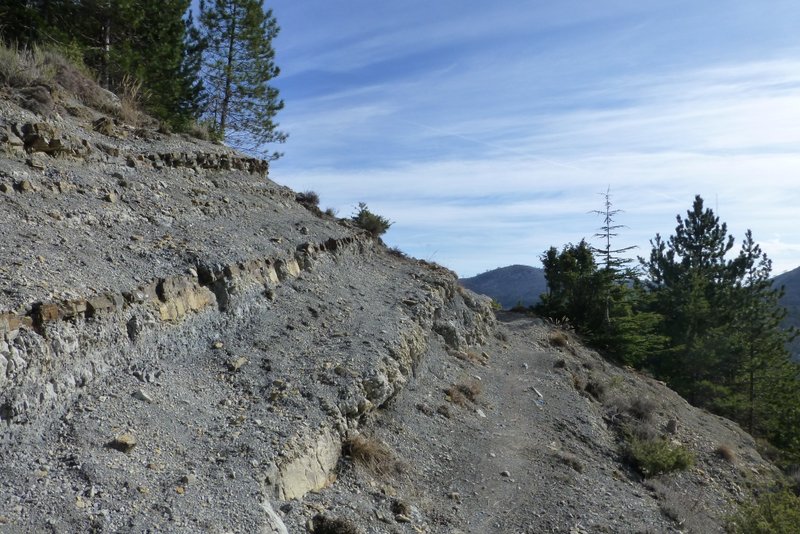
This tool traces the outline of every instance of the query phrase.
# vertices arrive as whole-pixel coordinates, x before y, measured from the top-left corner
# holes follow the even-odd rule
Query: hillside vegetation
[[[201,137],[224,140],[232,146],[271,157],[267,144],[283,142],[286,138],[275,120],[284,103],[271,82],[279,73],[271,43],[280,31],[277,22],[258,0],[212,0],[193,7],[190,0],[116,0],[112,2],[89,2],[77,0],[0,0],[0,41],[5,45],[2,84],[17,85],[34,81],[43,100],[53,69],[21,69],[9,64],[17,52],[30,58],[39,67],[52,67],[52,52],[61,55],[106,89],[117,94],[128,109],[140,107],[150,116],[158,120],[162,130],[188,132]],[[128,112],[125,120],[135,123],[140,116]]]

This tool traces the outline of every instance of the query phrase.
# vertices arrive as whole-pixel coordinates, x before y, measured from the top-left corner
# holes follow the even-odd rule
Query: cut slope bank
[[[499,326],[485,298],[459,288],[455,275],[441,267],[396,256],[347,222],[316,216],[295,201],[293,192],[266,179],[266,164],[213,145],[107,122],[94,110],[42,118],[0,99],[3,115],[0,167],[0,388],[0,455],[0,532],[303,532],[554,532],[721,531],[725,514],[756,485],[775,476],[775,469],[756,454],[752,439],[730,422],[693,409],[661,384],[610,365],[568,336],[558,348],[550,345],[550,328],[535,320],[503,315]],[[641,396],[652,400],[653,427],[694,452],[698,462],[689,470],[644,481],[625,463],[615,422],[620,404]],[[730,463],[715,452],[721,444],[735,452]]]

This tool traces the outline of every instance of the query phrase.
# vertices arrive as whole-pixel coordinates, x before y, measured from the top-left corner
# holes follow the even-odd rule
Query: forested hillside
[[[224,140],[234,147],[271,157],[266,144],[283,142],[287,136],[277,129],[276,115],[284,107],[277,90],[269,82],[279,74],[271,44],[279,30],[275,17],[256,0],[201,1],[197,12],[192,12],[190,0],[28,0],[0,0],[0,35],[5,46],[28,53],[37,50],[55,51],[82,67],[105,88],[117,94],[130,107],[139,107],[160,121],[163,130],[190,131],[200,136]]]
[[[800,267],[777,276],[774,279],[776,287],[784,287],[785,292],[781,300],[781,304],[787,308],[787,315],[785,321],[785,325],[789,327],[800,328]],[[793,339],[790,345],[793,356],[796,361],[800,361],[800,337]]]
[[[616,267],[625,261],[596,260],[595,250],[584,241],[558,249],[553,246],[541,256],[549,291],[536,310],[545,317],[567,317],[572,326],[609,357],[620,362],[648,370],[695,405],[737,421],[754,436],[763,438],[782,451],[784,466],[800,460],[800,366],[792,360],[786,347],[793,331],[783,328],[787,313],[782,305],[794,305],[795,292],[783,296],[771,278],[771,262],[748,231],[736,251],[734,237],[728,234],[726,227],[698,195],[685,217],[678,215],[675,233],[666,239],[656,234],[649,256],[639,259],[641,271]],[[777,280],[790,283],[796,274],[788,273]]]
[[[473,277],[460,279],[460,283],[465,287],[475,292],[489,296],[500,303],[502,307],[508,309],[520,304],[524,306],[532,306],[539,302],[540,296],[547,288],[543,269],[522,265],[513,265],[491,270]]]

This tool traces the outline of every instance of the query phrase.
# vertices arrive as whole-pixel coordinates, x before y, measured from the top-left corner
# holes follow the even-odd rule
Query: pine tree
[[[774,288],[770,278],[772,262],[753,240],[752,234],[748,229],[736,262],[741,279],[735,289],[732,333],[736,334],[736,353],[732,359],[736,373],[736,394],[732,403],[738,402],[740,412],[736,418],[742,422],[750,433],[772,436],[772,441],[779,441],[776,434],[784,431],[774,422],[787,405],[785,397],[795,395],[800,389],[798,381],[798,366],[792,362],[786,346],[797,333],[792,329],[783,329],[782,324],[787,312],[780,303],[784,288]],[[785,398],[775,403],[776,395]]]
[[[208,45],[204,65],[204,77],[206,81],[208,116],[216,131],[235,147],[258,153],[267,153],[266,143],[283,143],[287,136],[279,130],[274,118],[284,105],[276,88],[269,84],[280,72],[275,62],[272,41],[278,34],[279,28],[271,10],[265,12],[259,0],[211,0],[208,6],[201,0],[201,32]],[[280,154],[272,153],[270,159],[278,158]]]
[[[712,210],[703,208],[703,199],[698,195],[685,219],[678,215],[675,233],[666,243],[659,234],[651,241],[652,249],[649,260],[640,259],[647,276],[647,287],[653,294],[653,311],[663,316],[662,332],[669,340],[670,348],[651,363],[657,373],[668,380],[672,387],[695,403],[705,403],[725,394],[716,379],[723,355],[727,352],[728,339],[725,333],[731,318],[730,287],[735,281],[735,270],[725,256],[733,246],[733,237],[727,235],[727,226],[719,221]]]
[[[176,129],[184,129],[189,122],[196,117],[198,109],[197,80],[200,66],[196,58],[198,43],[190,40],[193,36],[190,19],[184,20],[184,15],[189,7],[189,0],[137,0],[138,24],[134,29],[128,54],[130,64],[123,69],[142,84],[143,102],[148,112]]]
[[[547,293],[542,295],[536,310],[538,314],[558,320],[567,319],[571,325],[584,335],[593,336],[602,330],[604,321],[604,297],[608,290],[611,280],[604,271],[598,270],[591,246],[583,239],[578,245],[568,244],[559,252],[555,247],[551,247],[541,257],[548,289]]]
[[[0,35],[5,45],[14,44],[24,47],[29,47],[35,44],[47,44],[65,47],[71,44],[72,38],[72,22],[78,6],[77,0],[0,0]]]

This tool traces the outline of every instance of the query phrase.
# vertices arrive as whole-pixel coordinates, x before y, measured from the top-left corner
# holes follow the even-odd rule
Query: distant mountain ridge
[[[496,300],[506,309],[510,308],[520,303],[525,306],[531,306],[539,302],[541,294],[545,292],[547,287],[543,269],[524,265],[512,265],[491,270],[473,277],[459,279],[459,281],[463,286],[475,292],[489,296]]]

